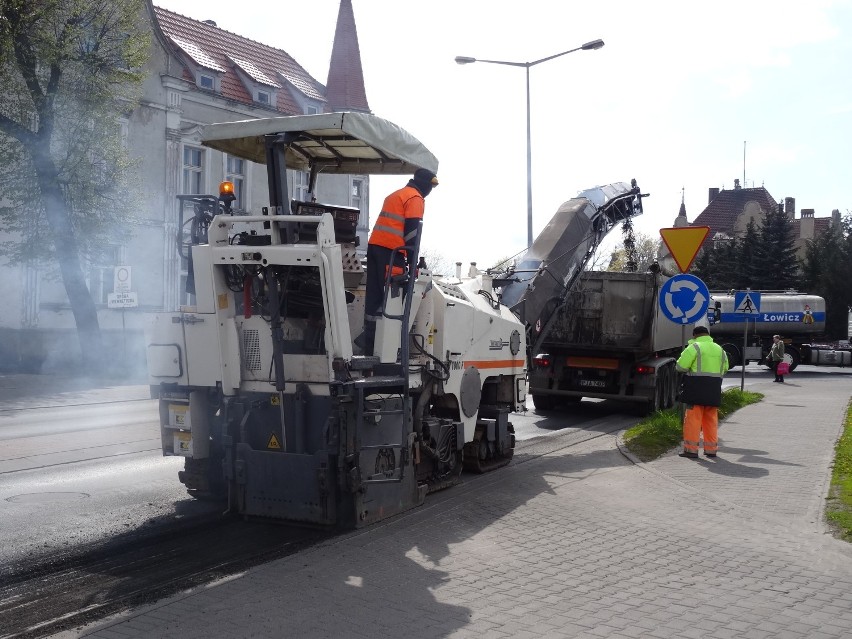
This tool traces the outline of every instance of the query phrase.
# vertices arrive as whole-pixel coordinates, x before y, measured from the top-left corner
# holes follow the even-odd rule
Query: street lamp
[[[586,43],[581,46],[531,62],[515,62],[495,60],[478,59],[473,57],[459,56],[455,57],[455,62],[461,65],[477,62],[505,65],[525,68],[526,74],[526,126],[527,148],[527,215],[528,249],[532,244],[533,240],[532,221],[532,196],[531,173],[531,125],[530,102],[530,81],[529,68],[534,66],[579,50],[594,50],[602,48],[605,43],[600,38]]]

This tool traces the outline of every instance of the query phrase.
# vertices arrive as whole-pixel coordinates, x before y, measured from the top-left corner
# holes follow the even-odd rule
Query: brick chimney
[[[806,240],[814,238],[815,223],[814,214],[814,209],[803,209],[801,210],[800,229],[800,239]]]
[[[795,219],[795,198],[791,197],[786,197],[784,201],[784,205],[785,211],[787,218],[791,220]]]
[[[711,187],[708,192],[708,204],[712,202],[718,195],[720,191],[720,189],[719,188]]]
[[[841,222],[841,217],[839,209],[833,209],[831,215],[831,222],[832,226],[839,225]]]

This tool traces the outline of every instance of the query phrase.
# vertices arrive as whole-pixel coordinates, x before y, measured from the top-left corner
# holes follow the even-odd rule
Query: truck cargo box
[[[684,335],[691,337],[692,324],[684,325],[675,324],[664,317],[659,309],[658,293],[667,277],[652,273],[585,272],[576,290],[570,294],[558,315],[545,342],[545,350],[562,349],[644,354],[678,348],[685,342]]]

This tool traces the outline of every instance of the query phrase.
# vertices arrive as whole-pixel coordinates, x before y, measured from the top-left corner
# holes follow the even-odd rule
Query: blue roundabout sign
[[[710,297],[709,290],[702,280],[689,274],[680,274],[672,277],[662,286],[659,297],[659,302],[661,310],[667,319],[678,324],[688,324],[693,323],[705,315],[708,307]]]

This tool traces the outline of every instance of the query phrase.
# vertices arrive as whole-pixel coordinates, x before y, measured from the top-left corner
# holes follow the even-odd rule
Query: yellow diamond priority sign
[[[667,228],[660,229],[660,233],[664,242],[682,273],[688,272],[702,244],[709,233],[711,227],[703,226]]]

